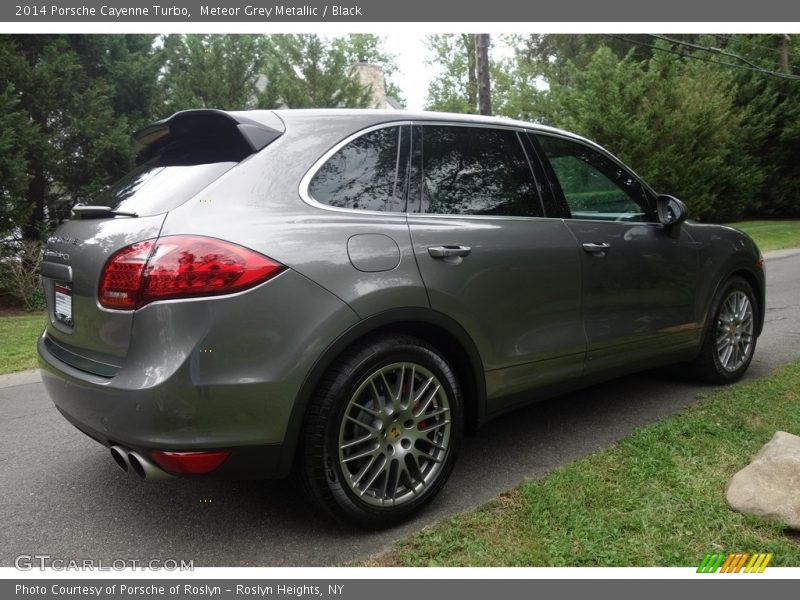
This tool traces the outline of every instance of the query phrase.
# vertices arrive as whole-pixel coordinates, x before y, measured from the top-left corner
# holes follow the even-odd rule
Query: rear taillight
[[[200,236],[168,236],[153,240],[142,241],[119,250],[108,260],[101,275],[98,295],[101,306],[112,309],[127,310],[137,309],[152,301],[233,293],[252,287],[276,275],[283,270],[283,266],[256,252],[229,242]]]

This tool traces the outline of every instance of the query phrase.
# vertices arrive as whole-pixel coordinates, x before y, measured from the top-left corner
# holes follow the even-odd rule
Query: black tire
[[[729,279],[721,285],[712,303],[704,337],[704,343],[698,356],[693,363],[695,374],[701,380],[715,384],[725,384],[734,382],[741,378],[749,366],[755,351],[757,338],[759,309],[757,298],[751,285],[742,278],[736,276]],[[732,298],[744,298],[748,301],[749,317],[744,317],[743,322],[730,322],[727,318],[730,312]],[[738,353],[725,362],[725,352],[719,348],[730,343],[734,344]],[[744,344],[743,339],[749,335],[749,343]]]
[[[324,510],[341,521],[367,529],[381,529],[402,521],[420,509],[440,491],[452,471],[461,442],[463,426],[462,396],[455,374],[441,354],[423,340],[405,335],[384,335],[367,339],[344,353],[324,375],[310,403],[300,440],[297,474],[307,493]]]

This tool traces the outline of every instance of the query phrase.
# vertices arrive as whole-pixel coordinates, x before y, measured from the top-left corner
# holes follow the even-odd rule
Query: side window
[[[629,173],[614,161],[584,144],[546,135],[535,136],[543,149],[559,183],[573,218],[605,220],[650,221],[652,216],[648,207],[646,194],[640,183]]]
[[[409,126],[396,126],[378,129],[358,137],[339,150],[319,169],[310,182],[308,192],[316,202],[334,207],[363,210],[405,212],[405,190],[407,182],[408,156],[410,145]]]
[[[528,162],[516,133],[511,130],[482,127],[425,125],[414,130],[422,132],[422,189],[418,190],[422,212],[441,214],[522,216],[542,216],[542,209]],[[417,202],[413,197],[410,204],[412,211]]]

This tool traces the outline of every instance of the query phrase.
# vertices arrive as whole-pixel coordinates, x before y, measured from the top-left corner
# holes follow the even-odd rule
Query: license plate
[[[60,283],[55,283],[55,317],[60,321],[70,326],[73,324],[72,307],[72,290],[70,284]]]

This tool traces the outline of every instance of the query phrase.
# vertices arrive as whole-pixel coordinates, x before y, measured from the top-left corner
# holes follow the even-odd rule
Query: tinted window
[[[542,216],[541,206],[526,157],[516,133],[510,130],[476,127],[427,125],[422,127],[422,178],[421,203],[423,212],[444,214],[526,216]]]
[[[165,149],[139,166],[108,189],[94,197],[88,204],[111,207],[116,210],[134,212],[142,216],[159,214],[173,209],[198,193],[234,166],[244,157],[240,154],[232,155],[201,143],[194,143],[187,145],[174,145]]]
[[[316,201],[333,207],[380,211],[405,211],[405,190],[408,150],[409,146],[408,133],[409,128],[396,126],[379,129],[365,134],[350,142],[333,155],[315,174],[309,186],[309,193]]]
[[[629,173],[614,161],[595,150],[583,144],[545,135],[536,135],[557,178],[573,218],[610,220],[646,221],[650,219],[646,196],[641,184]]]

